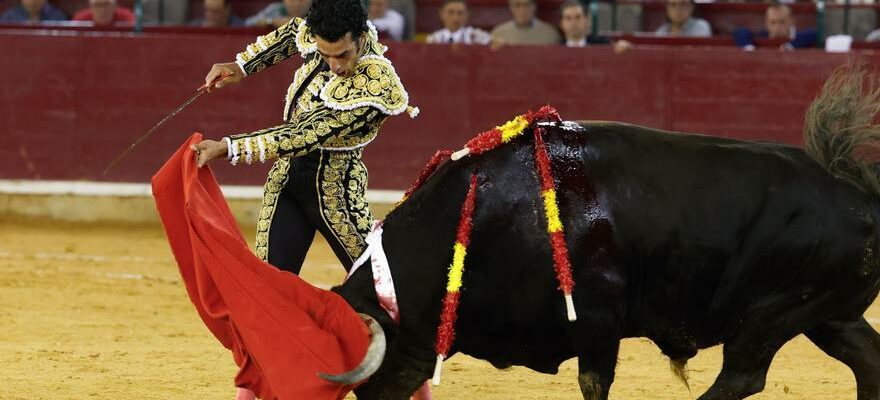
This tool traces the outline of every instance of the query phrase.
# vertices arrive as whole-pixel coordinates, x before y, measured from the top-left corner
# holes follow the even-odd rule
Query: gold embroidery
[[[329,149],[346,149],[363,145],[374,140],[378,133],[386,118],[374,109],[369,111],[365,108],[359,108],[350,112],[346,111],[338,113],[337,120],[344,125],[339,134],[327,140],[322,144],[322,148]],[[359,128],[364,126],[363,122],[356,122],[358,118],[362,117],[366,114],[365,118],[368,122],[367,129],[363,130],[364,134],[354,134],[351,132],[358,132]]]
[[[365,54],[382,55],[387,51],[387,47],[381,44],[378,40],[378,34],[375,28],[371,22],[368,22],[368,28],[369,28],[367,33],[368,37],[365,52]]]
[[[317,50],[316,42],[313,35],[311,34],[310,29],[305,23],[302,23],[295,37],[296,46],[299,50],[303,56],[307,55]]]
[[[364,197],[367,188],[368,180],[368,170],[359,157],[352,161],[350,172],[350,179],[348,183],[348,198],[350,202],[350,209],[354,215],[354,219],[357,230],[365,236],[370,231],[373,219],[369,206]]]
[[[352,261],[358,257],[365,248],[364,239],[369,231],[372,218],[364,196],[367,180],[366,169],[360,160],[361,150],[348,152],[322,152],[317,182],[321,206],[322,215],[327,226],[333,231],[337,241],[343,246]]]
[[[296,70],[293,81],[289,87],[287,92],[283,117],[284,121],[289,121],[295,117],[291,115],[291,103],[299,87],[303,84],[305,80],[312,72],[316,68],[320,65],[321,61],[320,57],[315,57],[310,60],[306,61],[301,67]],[[304,92],[300,97],[301,99],[309,97]],[[296,114],[300,113],[297,109]]]
[[[361,59],[356,67],[353,75],[346,78],[338,76],[333,76],[321,92],[321,96],[327,107],[337,110],[350,110],[361,107],[368,106],[374,107],[389,115],[396,115],[406,110],[408,103],[408,97],[401,83],[390,62],[382,56],[369,56]]]
[[[269,234],[273,217],[277,206],[278,197],[287,182],[289,178],[288,173],[290,165],[289,159],[285,158],[280,158],[274,164],[268,175],[267,181],[264,188],[264,194],[262,203],[258,218],[255,251],[257,256],[266,262],[268,256]]]
[[[258,37],[255,42],[247,46],[245,50],[237,55],[236,60],[241,64],[243,69],[249,74],[257,73],[268,67],[279,63],[299,52],[297,46],[293,45],[292,41],[305,24],[303,19],[299,18],[295,18],[273,31],[265,35]]]

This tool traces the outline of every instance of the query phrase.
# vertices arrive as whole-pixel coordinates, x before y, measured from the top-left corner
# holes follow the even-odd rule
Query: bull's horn
[[[369,378],[380,366],[383,360],[386,349],[386,343],[384,331],[378,322],[370,316],[362,313],[360,315],[371,331],[371,342],[364,357],[360,365],[350,371],[334,375],[335,374],[318,373],[320,377],[328,381],[345,385],[353,384]]]

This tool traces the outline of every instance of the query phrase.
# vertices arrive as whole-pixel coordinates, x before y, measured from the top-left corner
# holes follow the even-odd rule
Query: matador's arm
[[[236,63],[247,76],[277,64],[296,54],[302,53],[302,46],[310,46],[312,39],[308,33],[305,21],[301,18],[295,18],[266,35],[259,36],[255,42],[247,46],[245,50],[236,56]]]
[[[242,159],[249,164],[256,160],[264,161],[287,155],[295,157],[306,154],[318,148],[328,140],[348,135],[364,135],[382,123],[388,116],[372,107],[366,106],[347,111],[342,111],[324,108],[303,115],[300,119],[281,125],[248,133],[234,135],[224,138],[228,149],[228,157],[233,165]]]

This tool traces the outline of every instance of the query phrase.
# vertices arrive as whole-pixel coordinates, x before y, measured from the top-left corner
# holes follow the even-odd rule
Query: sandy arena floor
[[[233,399],[232,379],[235,369],[231,358],[201,323],[187,297],[160,226],[89,225],[77,226],[43,222],[0,222],[0,379],[3,399]],[[458,354],[444,366],[444,384],[434,389],[436,399],[580,399],[574,360],[567,362],[558,376],[543,375],[521,367],[499,372],[486,363]],[[690,399],[705,391],[720,368],[720,347],[704,351],[690,363],[692,394],[672,378],[666,359],[650,341],[636,339],[623,342],[616,381],[611,394],[612,399]],[[753,399],[855,399],[854,377],[846,367],[823,354],[802,336],[782,348],[771,367],[766,390]],[[326,287],[342,279],[341,271],[324,241],[317,241],[303,271],[307,281]],[[880,329],[880,303],[876,303],[866,315]]]

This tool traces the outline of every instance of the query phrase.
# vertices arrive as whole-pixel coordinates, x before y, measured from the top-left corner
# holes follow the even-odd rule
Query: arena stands
[[[389,53],[421,115],[415,120],[391,118],[376,143],[366,153],[373,188],[402,190],[436,148],[455,148],[472,135],[525,110],[547,104],[555,105],[565,118],[617,120],[667,129],[799,143],[804,110],[820,83],[834,67],[847,61],[849,55],[829,54],[817,49],[794,53],[777,51],[778,41],[757,41],[758,51],[747,54],[734,47],[732,38],[724,33],[736,26],[760,27],[766,5],[757,3],[699,3],[700,14],[718,31],[713,38],[656,37],[649,34],[605,30],[606,35],[629,40],[636,46],[624,55],[616,55],[608,48],[565,49],[561,46],[500,48],[393,43]],[[0,113],[13,144],[0,147],[0,179],[99,180],[145,182],[167,154],[189,133],[199,129],[212,138],[271,125],[280,120],[282,94],[298,61],[273,69],[236,88],[205,97],[177,117],[107,177],[98,175],[102,168],[137,135],[149,128],[196,89],[211,63],[228,60],[263,30],[251,28],[207,29],[187,26],[145,25],[143,34],[134,34],[130,27],[7,25],[0,26],[0,46],[13,56],[0,61],[0,73],[9,78],[0,82]],[[472,24],[487,27],[509,17],[504,0],[470,0]],[[618,7],[639,7],[640,30],[651,31],[662,19],[662,2],[626,2]],[[417,29],[422,35],[437,26],[436,11],[442,0],[417,1]],[[264,171],[218,166],[219,173],[231,183],[259,185]],[[243,17],[266,6],[266,0],[231,0],[234,12]],[[557,23],[558,0],[538,0],[538,16]],[[791,6],[799,24],[816,20],[816,6],[798,3]],[[879,63],[875,45],[856,40],[853,55]],[[87,0],[53,1],[68,14],[87,4]],[[200,17],[201,1],[191,1],[188,19]],[[0,10],[14,5],[18,0],[0,0]],[[825,18],[832,27],[831,11],[842,8],[831,4]],[[854,10],[866,10],[876,14],[876,6],[854,6]],[[122,6],[133,6],[133,0],[118,0]]]

